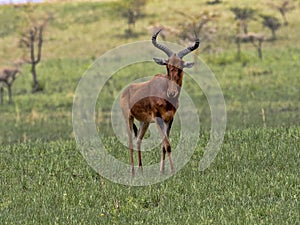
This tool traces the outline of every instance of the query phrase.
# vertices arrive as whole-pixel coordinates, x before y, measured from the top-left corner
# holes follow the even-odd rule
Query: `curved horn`
[[[156,40],[157,36],[160,32],[163,29],[161,29],[155,33],[152,37],[152,42],[155,47],[161,50],[166,53],[168,57],[172,56],[173,54],[172,50],[171,50],[167,47],[163,45],[157,43]]]
[[[178,56],[178,57],[182,58],[189,53],[193,51],[199,47],[200,41],[198,36],[196,32],[195,33],[196,38],[194,46],[191,46],[181,51],[177,54]]]

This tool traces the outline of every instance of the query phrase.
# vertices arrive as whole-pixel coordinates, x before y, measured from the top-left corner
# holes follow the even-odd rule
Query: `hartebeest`
[[[149,81],[141,83],[135,83],[128,86],[121,95],[120,102],[121,108],[126,121],[127,130],[129,142],[130,159],[132,174],[134,176],[133,141],[132,133],[134,132],[135,136],[137,139],[138,163],[139,168],[142,169],[141,150],[141,142],[151,122],[155,122],[162,137],[162,152],[160,166],[160,172],[163,173],[164,169],[165,154],[168,153],[171,173],[174,173],[174,168],[171,153],[171,148],[169,140],[169,135],[175,113],[178,107],[178,100],[182,84],[183,74],[183,68],[187,67],[188,68],[192,67],[194,63],[185,62],[181,59],[189,53],[198,48],[200,42],[197,33],[194,46],[189,47],[177,53],[174,52],[164,45],[158,44],[156,39],[161,29],[152,36],[152,42],[155,47],[167,54],[168,59],[163,59],[153,58],[156,63],[160,65],[166,65],[167,70],[167,74],[157,74]],[[140,122],[140,126],[138,130],[134,122],[134,118]]]

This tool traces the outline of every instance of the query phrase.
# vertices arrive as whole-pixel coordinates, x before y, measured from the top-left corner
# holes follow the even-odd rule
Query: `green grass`
[[[41,141],[37,141],[19,144],[1,146],[1,188],[0,217],[1,224],[120,224],[255,224],[298,224],[300,220],[298,211],[299,207],[299,180],[298,173],[300,127],[292,127],[283,129],[248,129],[227,132],[222,149],[210,168],[201,173],[198,169],[198,164],[205,146],[208,134],[203,132],[195,152],[188,164],[173,177],[162,183],[144,187],[132,187],[116,184],[101,177],[88,166],[78,150],[74,141],[54,141],[46,143]],[[112,139],[110,149],[126,156],[128,152],[119,148],[116,139]]]
[[[263,43],[263,61],[259,60],[251,44],[242,45],[242,57],[237,61],[235,44],[232,39],[237,27],[229,8],[236,5],[236,1],[228,0],[214,6],[206,5],[204,1],[192,0],[186,5],[181,0],[167,1],[152,0],[146,6],[146,16],[137,21],[134,37],[128,38],[123,34],[127,26],[126,21],[119,18],[115,2],[78,2],[55,4],[39,4],[35,6],[36,15],[45,15],[48,11],[54,14],[46,29],[41,63],[37,65],[38,78],[45,88],[42,93],[31,94],[32,79],[29,65],[24,65],[22,74],[16,78],[13,88],[13,104],[8,106],[6,94],[4,104],[0,106],[0,224],[300,224],[299,207],[300,182],[298,176],[300,132],[300,95],[299,70],[300,48],[299,3],[294,2],[296,9],[288,13],[289,26],[282,26],[278,32],[278,40],[274,42],[267,41]],[[151,35],[145,28],[151,24],[157,22],[174,27],[183,19],[175,11],[184,11],[190,13],[209,11],[219,13],[219,18],[211,24],[218,30],[218,36],[210,43],[202,42],[199,57],[211,68],[223,91],[227,112],[227,129],[222,147],[215,160],[206,171],[200,173],[198,166],[209,137],[210,123],[210,110],[204,93],[187,74],[184,78],[183,87],[192,99],[199,112],[201,131],[195,152],[187,165],[174,176],[164,182],[144,187],[133,187],[116,184],[100,176],[86,162],[75,143],[72,124],[72,110],[75,91],[80,79],[93,62],[105,52],[119,45],[144,40],[150,40]],[[104,87],[97,104],[95,121],[99,134],[109,153],[125,163],[129,162],[129,153],[114,135],[110,119],[111,107],[117,95],[130,81],[143,77],[165,72],[165,68],[152,63],[132,65],[117,71]],[[30,7],[0,6],[0,66],[6,66],[24,54],[18,47],[20,31],[26,23]],[[242,5],[251,7],[264,14],[279,15],[259,0],[244,0]],[[145,165],[160,161],[160,151],[158,147],[152,151],[145,153],[143,158]],[[261,27],[260,22],[256,20],[249,23],[249,31],[262,32],[268,37],[269,31]],[[171,132],[172,148],[177,146],[179,128],[177,119]],[[179,42],[177,35],[168,35],[167,41]],[[203,52],[207,45],[212,45],[213,52]],[[186,106],[181,102],[180,107]]]

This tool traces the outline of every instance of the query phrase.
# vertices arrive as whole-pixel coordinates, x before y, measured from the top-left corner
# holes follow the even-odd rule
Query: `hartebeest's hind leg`
[[[156,120],[157,125],[160,132],[163,140],[162,145],[162,153],[160,165],[160,172],[163,173],[164,173],[165,163],[165,156],[167,152],[169,160],[170,166],[170,172],[173,173],[174,173],[174,167],[171,152],[171,146],[169,140],[169,135],[173,120],[171,120],[168,122],[167,123],[163,121],[163,119],[158,117]]]
[[[149,123],[147,122],[141,122],[140,125],[140,127],[137,134],[137,143],[138,159],[138,165],[140,170],[142,171],[142,167],[141,152],[141,146],[142,140],[149,126]]]
[[[12,104],[12,95],[11,84],[8,84],[7,86],[8,90],[9,102],[9,104]]]
[[[0,101],[2,105],[3,103],[4,89],[4,88],[2,85],[0,88],[0,98],[1,100]]]
[[[171,146],[169,140],[169,134],[172,126],[173,120],[173,119],[169,121],[166,125],[166,133],[167,135],[165,139],[166,142],[164,144],[164,149],[165,147],[168,154],[170,166],[170,170],[172,174],[175,172],[174,169],[174,167],[171,154]]]
[[[133,149],[133,139],[132,134],[134,130],[134,118],[132,116],[128,116],[127,125],[126,123],[128,138],[128,146],[130,154],[130,157],[131,171],[133,177],[135,175],[134,166]]]

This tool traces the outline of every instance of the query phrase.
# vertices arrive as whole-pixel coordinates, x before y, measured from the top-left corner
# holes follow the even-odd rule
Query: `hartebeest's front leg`
[[[162,118],[158,117],[156,120],[157,125],[160,132],[163,140],[162,145],[162,153],[160,167],[160,172],[163,173],[164,173],[165,161],[165,154],[168,153],[168,156],[170,165],[170,169],[171,173],[174,173],[174,169],[172,157],[171,152],[171,146],[169,140],[169,135],[173,120],[171,120],[168,122],[164,122]]]
[[[142,171],[142,167],[141,152],[141,146],[142,140],[149,126],[149,123],[147,122],[141,122],[140,125],[140,127],[138,131],[137,138],[137,143],[138,159],[138,165],[140,170]]]

